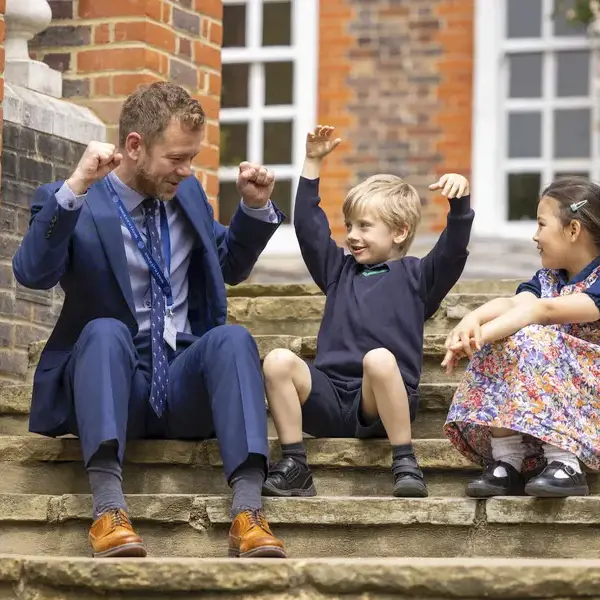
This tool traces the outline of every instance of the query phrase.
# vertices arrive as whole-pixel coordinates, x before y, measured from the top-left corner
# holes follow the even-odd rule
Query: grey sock
[[[231,515],[233,519],[241,512],[245,510],[257,510],[262,509],[262,486],[265,480],[266,468],[266,461],[263,456],[256,454],[250,454],[245,462],[237,468],[231,477],[230,482],[233,492]]]
[[[282,458],[290,457],[295,460],[301,464],[306,468],[308,467],[307,457],[305,447],[303,441],[295,443],[281,445],[282,454]]]
[[[93,517],[95,521],[102,514],[111,509],[120,508],[127,512],[127,508],[122,489],[122,483],[121,466],[118,459],[116,443],[107,443],[101,445],[99,449],[90,460],[87,469],[93,500]]]

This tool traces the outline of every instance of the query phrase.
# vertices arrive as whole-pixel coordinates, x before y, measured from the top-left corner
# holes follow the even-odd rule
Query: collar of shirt
[[[108,174],[110,180],[128,212],[131,213],[142,203],[145,197],[123,183],[113,171]]]
[[[570,285],[578,283],[586,279],[590,275],[592,271],[600,265],[600,256],[598,256],[588,264],[585,268],[572,278],[572,280],[568,281],[568,276],[565,270],[559,270],[559,277],[562,285],[570,284]]]

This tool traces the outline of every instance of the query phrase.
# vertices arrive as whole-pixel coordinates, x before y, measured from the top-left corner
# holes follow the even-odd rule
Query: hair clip
[[[588,202],[588,201],[589,200],[585,199],[584,200],[577,202],[571,204],[570,207],[571,211],[576,212]]]

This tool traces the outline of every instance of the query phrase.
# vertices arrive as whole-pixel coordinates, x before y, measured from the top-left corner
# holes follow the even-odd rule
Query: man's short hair
[[[402,230],[406,224],[409,233],[399,249],[403,257],[410,247],[414,239],[416,231],[421,219],[421,201],[415,188],[399,177],[387,174],[376,174],[351,189],[344,200],[343,207],[344,218],[346,222],[357,217],[366,211],[371,211],[393,230]]]
[[[156,82],[151,84],[141,86],[126,99],[122,108],[119,121],[119,147],[124,148],[128,135],[134,132],[140,134],[145,146],[149,148],[163,133],[173,118],[178,119],[183,126],[193,131],[201,130],[205,122],[205,114],[199,102],[191,97],[185,89],[178,85],[168,82]]]

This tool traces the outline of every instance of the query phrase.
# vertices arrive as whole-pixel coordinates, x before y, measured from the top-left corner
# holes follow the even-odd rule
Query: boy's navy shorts
[[[312,365],[308,365],[312,381],[312,386],[308,398],[302,407],[303,425],[303,432],[317,438],[327,437],[366,438],[388,438],[387,434],[380,419],[366,423],[361,414],[362,380],[340,381],[332,379]],[[411,422],[415,419],[418,403],[418,393],[407,388]]]

